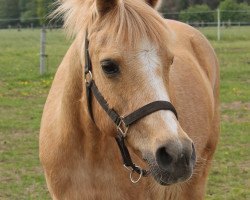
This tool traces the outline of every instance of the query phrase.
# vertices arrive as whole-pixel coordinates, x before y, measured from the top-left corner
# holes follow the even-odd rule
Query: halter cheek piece
[[[132,160],[129,152],[125,144],[124,140],[129,127],[131,125],[140,119],[154,112],[161,110],[168,110],[172,111],[175,115],[178,120],[177,112],[174,107],[170,102],[166,101],[155,101],[148,104],[142,107],[128,115],[122,118],[114,109],[109,108],[108,104],[98,89],[93,79],[92,74],[92,65],[90,57],[88,48],[89,46],[89,42],[87,38],[87,34],[86,32],[85,45],[85,77],[86,91],[88,111],[94,123],[94,119],[92,109],[92,97],[91,93],[93,94],[98,102],[108,115],[115,124],[117,129],[117,134],[115,138],[121,153],[124,165],[126,169],[130,170],[130,179],[133,183],[137,183],[143,175],[145,177],[149,175],[149,171],[145,170],[138,166],[134,164]],[[133,173],[135,172],[139,174],[139,178],[136,180],[133,179]]]

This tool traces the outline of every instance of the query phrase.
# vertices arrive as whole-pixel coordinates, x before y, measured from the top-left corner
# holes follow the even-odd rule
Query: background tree
[[[208,5],[204,4],[202,5],[197,5],[191,6],[187,9],[180,12],[179,19],[182,21],[187,22],[213,22],[214,20],[214,14],[211,9],[210,9]]]
[[[233,22],[238,21],[249,22],[250,20],[250,7],[246,2],[244,3],[238,3],[234,0],[225,0],[220,3],[219,7],[221,11],[221,21],[229,21]]]
[[[21,12],[21,21],[23,24],[30,25],[30,24],[37,25],[39,24],[39,22],[36,10],[37,10],[37,5],[36,1],[30,0],[21,0],[19,3],[20,8]]]
[[[26,5],[28,2],[28,0],[19,0],[19,10],[21,13],[25,11],[26,9]]]
[[[55,6],[53,6],[55,1],[56,0],[36,0],[37,4],[37,15],[38,15],[40,19],[40,23],[41,25],[44,24],[49,21],[48,19],[48,15],[52,12]]]
[[[220,0],[163,0],[162,8],[161,11],[164,10],[166,12],[178,12],[182,10],[184,10],[191,6],[193,6],[199,4],[199,5],[206,4],[212,9],[216,9],[220,2]]]
[[[0,26],[4,26],[17,24],[19,21],[20,14],[19,9],[19,3],[18,5],[19,0],[0,0]],[[11,19],[13,20],[8,20]]]
[[[238,3],[245,3],[250,4],[250,0],[237,0]]]
[[[178,1],[177,9],[178,7],[178,11],[183,10],[188,8],[189,4],[190,3],[186,0],[178,0],[177,3]]]
[[[158,10],[162,13],[165,18],[176,19],[178,19],[179,15],[178,13],[180,10],[187,9],[189,5],[189,1],[187,0],[162,0],[162,6],[160,10]]]

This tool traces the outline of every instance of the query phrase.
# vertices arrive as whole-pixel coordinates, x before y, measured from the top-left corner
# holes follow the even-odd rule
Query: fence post
[[[46,56],[45,52],[46,46],[46,30],[44,25],[41,30],[41,34],[40,43],[41,41],[40,46],[41,44],[40,49],[40,75],[41,75],[45,74],[46,70]]]
[[[221,23],[220,16],[220,9],[217,9],[217,39],[219,42],[220,38],[220,27]]]

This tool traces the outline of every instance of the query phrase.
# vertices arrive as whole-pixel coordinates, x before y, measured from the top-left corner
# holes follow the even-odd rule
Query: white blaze
[[[147,74],[148,79],[149,79],[147,83],[149,88],[151,88],[152,94],[155,97],[154,101],[161,100],[166,101],[170,101],[170,99],[161,76],[157,75],[157,69],[161,67],[161,61],[157,53],[157,49],[154,46],[154,45],[147,41],[144,41],[142,44],[140,53],[139,54],[139,59],[143,66],[140,66],[144,69],[144,73]],[[166,111],[163,110],[159,111],[163,119],[165,119],[165,120],[170,131],[170,133],[177,134],[177,125],[174,114],[170,111]]]

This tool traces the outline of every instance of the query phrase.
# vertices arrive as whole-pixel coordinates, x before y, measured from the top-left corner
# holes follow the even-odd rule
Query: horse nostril
[[[190,162],[189,156],[184,154],[181,154],[181,158],[180,159],[184,161],[182,162],[186,164],[186,166],[189,166]]]
[[[162,147],[158,149],[156,153],[156,159],[159,166],[165,169],[168,168],[168,167],[172,162],[173,161],[173,157],[167,152],[165,147]]]
[[[186,165],[188,167],[191,165],[189,164],[194,164],[196,160],[196,156],[194,144],[192,142],[192,149],[184,149],[183,153],[182,153],[178,162],[182,163]]]
[[[196,160],[196,151],[194,145],[194,143],[192,143],[192,150],[191,159],[195,164]]]

